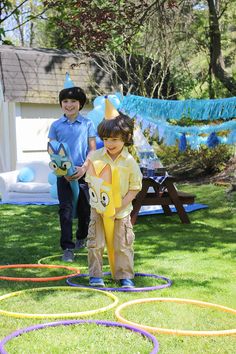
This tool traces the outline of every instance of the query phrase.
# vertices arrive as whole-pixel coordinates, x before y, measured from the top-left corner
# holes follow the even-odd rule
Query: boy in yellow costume
[[[91,217],[89,226],[87,247],[88,245],[88,257],[90,281],[90,286],[104,286],[102,267],[103,263],[102,259],[105,243],[107,247],[109,261],[113,278],[120,282],[121,287],[134,287],[133,279],[134,275],[134,264],[133,260],[134,256],[133,248],[134,234],[130,218],[130,214],[132,210],[132,201],[135,197],[142,187],[142,176],[138,164],[126,148],[133,143],[133,134],[134,124],[133,120],[116,110],[106,97],[105,104],[105,119],[98,125],[98,134],[104,143],[104,147],[95,151],[89,159],[89,167],[86,176],[86,181],[89,183],[90,193]]]

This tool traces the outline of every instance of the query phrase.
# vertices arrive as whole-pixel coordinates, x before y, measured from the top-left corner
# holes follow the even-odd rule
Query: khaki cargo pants
[[[130,220],[130,214],[126,217],[121,219],[115,219],[114,236],[114,257],[115,255],[114,279],[118,280],[123,279],[130,279],[134,278],[134,257],[133,244],[135,236],[133,231],[133,227]],[[97,213],[95,209],[91,208],[91,217],[88,232],[88,239],[87,243],[88,251],[88,257],[89,273],[90,277],[102,277],[103,273],[102,269],[103,263],[103,254],[105,246],[105,236],[104,232],[103,221],[101,215]]]

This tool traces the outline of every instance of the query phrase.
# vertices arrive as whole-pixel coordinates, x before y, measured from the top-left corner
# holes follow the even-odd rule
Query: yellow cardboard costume
[[[133,246],[134,237],[133,228],[130,219],[130,213],[132,209],[132,204],[131,202],[123,208],[117,213],[116,209],[120,208],[122,204],[122,200],[129,190],[141,191],[142,183],[142,176],[138,164],[124,146],[119,156],[114,161],[109,155],[105,147],[94,152],[90,159],[89,167],[86,175],[86,179],[90,188],[90,194],[91,216],[88,237],[88,248],[89,270],[91,277],[102,277],[102,258],[105,242],[107,247],[108,257],[112,275],[114,279],[132,279],[134,275],[133,266]],[[105,103],[105,119],[107,120],[115,118],[120,114],[106,98]]]
[[[102,214],[108,255],[108,257],[112,275],[114,276],[114,249],[113,245],[114,235],[114,219],[112,218],[115,214],[116,210],[115,209],[121,207],[121,199],[120,186],[119,173],[117,168],[112,169],[110,165],[106,164],[102,161],[95,161],[91,163],[87,172],[88,176],[88,180],[90,187],[89,191],[90,195],[90,203],[91,207],[95,208],[97,212]],[[105,101],[105,119],[113,119],[120,114],[118,112],[114,107],[107,98]]]
[[[90,186],[89,192],[90,194],[90,204],[92,208],[96,209],[97,212],[102,215],[104,227],[108,256],[110,266],[112,275],[114,276],[114,249],[113,245],[114,233],[114,221],[113,217],[115,214],[115,209],[121,207],[121,198],[120,187],[119,172],[117,168],[112,169],[110,165],[105,163],[102,161],[95,161],[91,162],[87,173],[88,174],[86,179]]]

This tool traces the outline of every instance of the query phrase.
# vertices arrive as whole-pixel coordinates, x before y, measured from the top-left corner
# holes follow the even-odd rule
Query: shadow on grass
[[[198,196],[197,202],[208,204],[209,209],[204,209],[189,213],[191,224],[182,224],[177,214],[170,217],[161,214],[138,217],[137,222],[134,227],[136,238],[135,246],[136,256],[136,262],[145,262],[146,260],[161,254],[165,256],[168,252],[177,251],[204,252],[211,248],[218,250],[226,257],[230,259],[235,259],[236,255],[236,249],[233,245],[235,241],[236,218],[235,217],[235,203],[229,202],[225,196],[225,191],[212,185],[205,185],[198,187],[186,186],[185,191],[189,189]],[[58,216],[58,206],[42,206],[30,205],[26,206],[12,205],[0,205],[0,235],[1,239],[0,260],[0,264],[27,263],[35,263],[43,257],[57,254],[61,252],[59,245],[60,230]]]
[[[224,247],[235,242],[234,232],[235,216],[229,214],[227,218],[227,223],[223,226],[217,222],[221,219],[224,224],[225,213],[217,213],[213,219],[212,212],[204,211],[198,211],[198,217],[191,218],[192,220],[191,224],[181,224],[177,215],[171,217],[167,217],[162,215],[156,215],[141,217],[138,218],[138,222],[135,226],[136,243],[135,250],[140,251],[143,247],[148,248],[148,252],[145,252],[147,257],[172,251],[187,251],[196,252],[201,250],[203,252],[212,247],[219,249],[223,252]],[[226,248],[225,253],[230,258],[234,259],[236,255],[236,249],[232,247],[231,249]]]
[[[1,205],[0,213],[1,217],[0,233],[1,237],[1,264],[26,263],[37,263],[36,260],[42,257],[50,254],[54,252],[60,250],[59,245],[59,225],[57,213],[57,207],[53,206],[23,206]]]

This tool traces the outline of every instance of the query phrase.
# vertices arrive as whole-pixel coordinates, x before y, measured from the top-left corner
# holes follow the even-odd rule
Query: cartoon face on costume
[[[115,209],[121,206],[121,201],[120,188],[116,188],[119,186],[119,181],[117,181],[117,171],[112,171],[110,165],[106,164],[104,165],[102,161],[99,167],[99,163],[91,164],[88,171],[87,177],[89,184],[90,204],[92,208],[95,208],[98,213],[101,213],[105,216],[110,217],[115,215]],[[103,165],[103,168],[100,167]]]
[[[50,160],[49,166],[54,172],[58,177],[62,176],[71,175],[73,171],[72,164],[67,152],[67,144],[58,143],[57,141],[52,141],[48,143],[48,152],[50,156],[51,162]]]
[[[90,176],[90,189],[89,187],[90,203],[91,207],[95,208],[96,209],[98,213],[102,213],[107,216],[113,216],[115,213],[115,209],[112,192],[112,185],[108,183],[107,183],[102,179],[98,177],[96,177]]]

